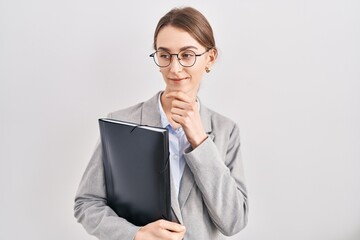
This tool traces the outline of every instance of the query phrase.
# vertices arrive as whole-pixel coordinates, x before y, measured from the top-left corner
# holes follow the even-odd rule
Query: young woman
[[[144,226],[135,226],[117,215],[107,204],[103,169],[101,144],[98,145],[83,176],[75,200],[75,216],[89,233],[96,236],[100,239],[127,239],[131,240],[174,239],[224,239],[239,232],[247,224],[248,207],[247,196],[240,153],[239,129],[235,123],[227,118],[209,109],[201,103],[197,97],[203,74],[209,72],[217,57],[217,52],[211,26],[203,15],[195,9],[189,7],[173,9],[160,19],[154,34],[154,53],[150,55],[158,66],[166,85],[165,89],[146,101],[125,109],[109,114],[110,118],[131,122],[167,128],[169,132],[170,144],[170,159],[172,187],[171,192],[172,221],[159,220]]]

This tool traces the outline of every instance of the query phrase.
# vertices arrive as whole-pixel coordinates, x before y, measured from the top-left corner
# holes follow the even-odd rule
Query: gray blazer
[[[201,105],[200,110],[201,119],[208,138],[195,149],[188,148],[185,153],[186,166],[181,180],[179,196],[173,191],[171,192],[172,220],[180,223],[186,226],[186,232],[185,239],[189,240],[196,239],[225,239],[224,235],[229,236],[236,234],[247,225],[248,207],[247,194],[244,180],[243,167],[240,154],[240,143],[239,130],[236,124],[227,118]],[[139,228],[122,218],[118,217],[112,209],[107,206],[101,145],[98,144],[85,171],[76,195],[74,209],[77,220],[82,224],[89,234],[94,235],[100,239],[132,240]],[[161,127],[160,113],[158,106],[158,93],[149,100],[126,109],[109,114],[109,118]]]

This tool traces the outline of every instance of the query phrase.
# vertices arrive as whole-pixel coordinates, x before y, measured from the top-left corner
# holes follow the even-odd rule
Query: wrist
[[[208,136],[205,134],[202,135],[191,141],[189,141],[191,146],[192,146],[193,150],[194,149],[197,147],[206,140]]]

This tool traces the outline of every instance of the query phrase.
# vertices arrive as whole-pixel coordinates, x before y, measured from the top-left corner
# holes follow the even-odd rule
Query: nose
[[[182,66],[179,62],[178,56],[177,55],[173,55],[172,58],[170,65],[169,65],[171,73],[172,72],[180,72],[182,70]]]

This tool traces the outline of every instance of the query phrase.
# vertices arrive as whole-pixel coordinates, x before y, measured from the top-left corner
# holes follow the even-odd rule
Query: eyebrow
[[[181,48],[180,47],[180,51],[182,51],[188,49],[196,49],[197,51],[198,48],[194,46],[185,46]],[[164,47],[160,47],[156,50],[162,50],[170,52],[170,49]]]

